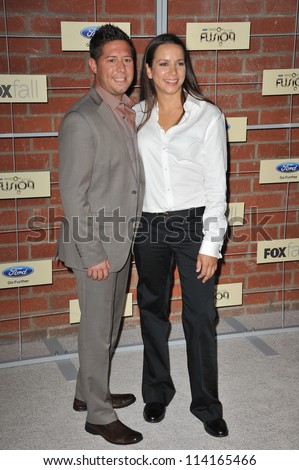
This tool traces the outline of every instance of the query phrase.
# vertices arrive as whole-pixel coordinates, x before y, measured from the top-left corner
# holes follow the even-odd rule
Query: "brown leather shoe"
[[[111,394],[112,406],[117,409],[118,408],[123,408],[128,406],[132,404],[136,401],[136,397],[132,394]],[[73,404],[73,409],[78,412],[87,411],[87,406],[86,402],[80,400],[76,398],[75,397]]]
[[[109,442],[114,444],[121,445],[125,445],[134,444],[140,442],[143,438],[142,434],[131,429],[125,425],[119,420],[113,422],[106,425],[98,425],[86,422],[85,426],[85,430],[90,433],[94,435],[99,435]]]

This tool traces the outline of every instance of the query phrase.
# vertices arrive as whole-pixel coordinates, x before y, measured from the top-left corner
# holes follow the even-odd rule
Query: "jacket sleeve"
[[[107,259],[107,254],[101,241],[95,226],[95,221],[91,213],[88,195],[91,181],[95,155],[95,144],[90,127],[85,117],[77,111],[73,111],[66,115],[59,130],[58,145],[59,143],[59,181],[62,204],[72,238],[69,242],[74,243],[81,259],[83,267],[87,268],[100,262]]]

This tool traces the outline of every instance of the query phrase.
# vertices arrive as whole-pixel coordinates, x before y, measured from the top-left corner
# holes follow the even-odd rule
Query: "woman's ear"
[[[145,64],[146,70],[147,75],[149,79],[152,79],[152,74],[151,69],[148,64]]]

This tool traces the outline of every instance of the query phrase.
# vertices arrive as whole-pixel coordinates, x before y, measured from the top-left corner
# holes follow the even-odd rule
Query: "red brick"
[[[296,12],[297,4],[297,0],[288,0],[287,2],[284,0],[276,0],[275,2],[267,1],[265,3],[265,11],[267,15],[271,15],[275,16],[293,14]]]
[[[265,142],[282,141],[286,141],[288,131],[284,129],[264,129],[262,130],[250,130],[250,132],[248,132],[248,141],[252,142]]]
[[[250,189],[251,181],[247,176],[245,177],[230,178],[229,186],[230,188],[230,193],[246,193],[250,192]]]
[[[16,115],[14,119],[15,123],[14,132],[20,133],[37,132],[51,132],[51,117],[31,116],[25,116],[21,117]]]
[[[276,290],[275,291],[265,292],[261,292],[259,293],[255,291],[252,293],[247,293],[243,294],[243,305],[255,305],[272,306],[272,303],[276,302],[281,300],[281,293]],[[271,308],[271,314],[273,310]]]
[[[47,328],[55,326],[69,324],[69,314],[67,313],[65,314],[52,314],[36,316],[32,317],[31,320],[32,327],[38,329],[43,328]]]
[[[21,154],[17,155],[16,164],[16,170],[19,171],[40,171],[49,170],[49,154],[30,154],[20,155]]]
[[[45,57],[30,57],[29,60],[30,73],[35,74],[49,74],[54,72],[57,74],[73,74],[76,70],[76,74],[85,73],[85,62],[75,56],[67,58],[62,56],[56,57],[51,57],[47,56]]]
[[[223,17],[226,17],[224,21],[229,21],[229,17],[232,17],[231,21],[237,21],[237,17],[239,14],[240,18],[239,21],[244,21],[244,16],[246,19],[246,15],[259,15],[263,14],[263,2],[259,0],[253,0],[244,2],[239,0],[232,0],[228,2],[221,2],[221,18],[224,22]]]
[[[238,161],[240,160],[247,159],[245,160],[254,158],[255,154],[255,150],[256,146],[253,144],[243,143],[245,144],[235,143],[231,143],[230,146],[230,163],[234,160]]]
[[[10,0],[8,5],[7,10],[8,13],[17,12],[27,12],[27,14],[33,12],[39,12],[44,11],[44,1],[42,0],[27,0],[26,2],[22,2],[19,0]]]
[[[285,17],[277,16],[273,18],[271,15],[267,16],[255,17],[251,25],[251,34],[273,34],[273,30],[278,35],[284,33],[293,33],[294,35],[295,29],[295,15],[293,11],[293,14]]]
[[[248,276],[248,288],[250,289],[265,288],[277,287],[278,289],[282,287],[283,278],[281,273],[272,273],[268,272],[266,276],[263,274],[258,275],[257,272],[253,275]]]
[[[53,137],[45,137],[37,138],[33,139],[32,144],[32,150],[41,152],[42,151],[50,151],[55,150],[57,151],[58,146],[57,137],[55,136]]]
[[[287,142],[276,142],[275,144],[271,143],[265,143],[267,144],[259,143],[258,146],[258,156],[260,159],[273,158],[287,158],[289,154],[289,143]]]
[[[106,4],[106,15],[130,15],[136,16],[136,0],[122,0],[121,4],[118,0],[110,0]],[[138,5],[138,14],[146,14],[155,11],[153,2],[150,0],[139,0]],[[114,22],[114,17],[113,20]]]
[[[18,14],[15,13],[11,14],[8,13],[7,18],[7,28],[10,34],[16,33],[21,34],[19,33],[24,33],[26,30],[26,18],[24,15]]]
[[[232,268],[233,264],[232,260],[228,259],[226,259],[225,254],[223,259],[222,257],[222,261],[219,263],[218,274],[219,272],[219,277],[223,278],[226,276],[230,277],[232,274]],[[219,282],[220,284],[220,281]]]
[[[91,19],[90,15],[94,15],[94,0],[75,0],[77,1],[69,0],[65,0],[62,4],[60,0],[52,0],[47,2],[48,4],[48,13],[61,13],[65,14],[69,12],[74,15],[89,15],[89,21]],[[79,21],[83,21],[82,19]]]
[[[235,55],[235,50],[233,54],[229,54],[225,53],[219,54],[218,67],[218,74],[222,74],[226,73],[230,75],[233,74],[241,74],[243,67],[243,58]]]
[[[0,299],[0,307],[1,317],[4,316],[12,314],[17,314],[18,312],[18,300],[17,298],[15,299],[6,299],[4,300]],[[0,322],[1,328],[2,331],[2,321]]]
[[[14,166],[13,157],[10,155],[1,155],[0,160],[0,171],[3,172],[10,172],[14,171]]]
[[[273,37],[264,37],[263,39],[262,52],[265,53],[271,53],[278,54],[286,52],[287,53],[293,49],[294,45],[294,38],[291,36],[285,36],[281,37],[277,36],[274,40]]]
[[[298,224],[294,224],[296,225],[288,225],[286,228],[286,238],[298,238]],[[284,229],[283,232],[284,234]]]
[[[46,39],[37,38],[33,37],[34,38],[27,38],[21,37],[23,38],[9,38],[9,50],[16,51],[20,54],[29,54],[34,55],[43,54],[43,55],[47,53],[46,44]]]
[[[12,124],[11,119],[12,118],[3,116],[2,118],[1,116],[1,133],[5,134],[7,133],[11,133],[12,131]]]
[[[68,97],[62,96],[52,96],[48,96],[48,103],[39,103],[30,105],[30,111],[33,115],[44,114],[48,114],[52,115],[59,114],[65,115],[64,114],[71,106],[77,99],[72,96]]]
[[[284,69],[292,67],[292,55],[290,52],[289,54],[277,55],[263,55],[252,57],[247,58],[245,61],[245,70],[250,72],[254,71],[258,74],[259,71],[262,78],[262,71],[269,69]]]
[[[279,109],[265,110],[261,110],[260,113],[260,124],[278,124],[276,123],[282,124],[289,123],[290,121],[290,110],[287,108],[280,108],[282,109],[277,108]]]
[[[281,193],[277,193],[273,194],[265,194],[267,195],[262,194],[258,194],[249,196],[250,195],[245,195],[244,200],[246,207],[272,208],[280,208],[283,206],[285,199],[285,195]]]
[[[287,96],[273,95],[275,96],[262,96],[260,92],[254,92],[256,91],[249,92],[245,89],[241,97],[241,103],[242,109],[249,109],[253,107],[263,107],[261,108],[270,107],[284,107],[289,105],[289,97]]]
[[[21,310],[22,314],[37,312],[47,312],[48,310],[48,299],[44,297],[39,297],[35,296],[30,298],[23,298],[21,293]]]

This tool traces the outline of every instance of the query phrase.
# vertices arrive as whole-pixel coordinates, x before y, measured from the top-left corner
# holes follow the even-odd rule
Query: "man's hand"
[[[88,277],[90,277],[95,280],[99,280],[99,281],[107,279],[109,275],[110,265],[108,259],[107,259],[102,262],[96,265],[92,266],[87,269],[87,273]]]
[[[210,256],[199,253],[197,257],[196,270],[196,272],[200,273],[197,277],[198,279],[202,279],[203,284],[204,283],[211,278],[214,274],[217,268],[217,265],[218,259],[215,257]]]

